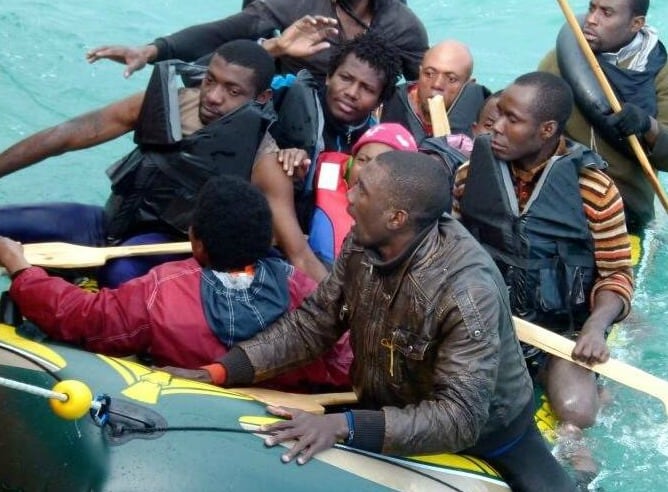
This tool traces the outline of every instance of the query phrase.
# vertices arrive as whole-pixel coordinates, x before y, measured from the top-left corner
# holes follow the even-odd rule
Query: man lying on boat
[[[355,410],[318,416],[291,409],[269,407],[270,412],[290,419],[265,427],[275,433],[264,441],[269,445],[297,439],[292,448],[282,454],[283,461],[297,460],[301,465],[338,441],[358,449],[402,455],[458,451],[484,458],[496,468],[515,491],[574,491],[574,484],[549,451],[534,422],[533,387],[514,330],[506,286],[491,258],[459,222],[444,214],[450,199],[449,178],[442,164],[428,156],[417,152],[389,151],[362,165],[356,185],[348,192],[349,211],[356,222],[331,273],[298,309],[284,316],[250,340],[235,345],[218,363],[218,371],[195,370],[175,373],[224,385],[246,385],[263,381],[287,369],[301,366],[331,347],[348,329],[354,357],[350,377],[361,407]]]
[[[217,50],[208,67],[202,70],[180,63],[165,62],[156,66],[146,91],[42,131],[23,140],[0,154],[0,177],[53,156],[103,143],[133,130],[137,148],[108,170],[112,185],[112,193],[105,207],[71,203],[51,203],[0,208],[0,234],[24,242],[60,241],[93,246],[122,243],[131,239],[131,244],[164,242],[185,239],[194,201],[199,189],[210,176],[221,174],[239,176],[257,185],[266,195],[273,212],[273,228],[277,245],[292,263],[318,281],[326,274],[326,270],[311,251],[299,227],[294,210],[292,180],[282,171],[275,142],[266,130],[273,119],[259,106],[271,98],[270,83],[274,74],[274,62],[264,49],[249,40],[237,40],[224,45]],[[114,285],[146,271],[165,258],[120,261],[122,266],[106,270],[106,284]],[[174,80],[178,72],[193,72],[204,76],[201,85],[195,88],[178,88]]]
[[[630,243],[626,229],[622,199],[612,180],[603,171],[605,164],[600,157],[589,149],[562,136],[573,105],[573,95],[567,83],[555,75],[545,72],[533,72],[519,77],[501,93],[496,106],[497,112],[491,135],[477,136],[469,164],[458,168],[453,195],[453,212],[492,255],[505,278],[514,314],[576,340],[572,359],[589,364],[605,362],[609,356],[606,338],[612,324],[625,318],[630,311],[633,286]],[[560,425],[561,442],[571,441],[571,450],[578,449],[570,460],[584,489],[596,474],[596,465],[584,446],[581,429],[594,424],[599,406],[596,378],[594,372],[566,360],[537,351],[527,358],[543,386]]]
[[[224,355],[231,345],[250,337],[270,324],[288,310],[294,309],[317,286],[313,280],[283,260],[270,254],[272,241],[271,212],[263,194],[241,178],[220,176],[212,179],[205,184],[197,201],[189,232],[193,258],[158,265],[144,276],[128,281],[115,290],[103,289],[98,293],[88,292],[27,263],[20,244],[8,238],[0,238],[0,262],[12,277],[10,295],[24,315],[52,338],[82,345],[88,350],[118,356],[147,354],[154,364],[197,369]],[[351,357],[347,336],[343,336],[333,349],[311,365],[271,381],[272,386],[296,390],[349,387],[348,373]]]

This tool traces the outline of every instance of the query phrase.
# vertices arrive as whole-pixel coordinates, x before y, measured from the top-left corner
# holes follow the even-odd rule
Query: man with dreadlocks
[[[351,39],[368,30],[382,34],[392,39],[399,49],[403,75],[408,81],[417,79],[421,58],[429,46],[425,27],[415,14],[400,0],[261,0],[250,3],[241,12],[220,20],[190,27],[171,35],[158,38],[148,45],[138,47],[118,46],[103,46],[95,48],[87,53],[87,58],[91,63],[103,58],[126,64],[125,77],[149,63],[174,58],[191,61],[212,52],[216,47],[230,40],[240,38],[259,40],[272,56],[280,58],[279,71],[285,73],[295,73],[306,67],[319,81],[325,77],[331,54],[330,46]],[[296,47],[294,42],[297,37],[305,42]],[[305,32],[309,33],[306,40],[302,37]]]

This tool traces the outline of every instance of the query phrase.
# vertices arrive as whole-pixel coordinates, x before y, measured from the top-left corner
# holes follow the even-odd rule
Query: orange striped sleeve
[[[579,182],[584,211],[588,221],[594,244],[595,259],[598,275],[591,294],[592,307],[596,294],[600,290],[608,290],[616,293],[621,297],[624,303],[624,309],[616,321],[624,318],[629,314],[634,285],[631,256],[631,246],[626,227],[622,199],[611,178],[599,170],[582,168],[580,172]]]

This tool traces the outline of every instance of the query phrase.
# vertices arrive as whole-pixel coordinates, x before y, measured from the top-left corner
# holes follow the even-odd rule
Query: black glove
[[[608,123],[618,131],[621,136],[638,135],[642,135],[648,131],[651,127],[651,121],[650,117],[643,109],[632,103],[625,103],[622,107],[621,111],[612,114],[607,117]]]

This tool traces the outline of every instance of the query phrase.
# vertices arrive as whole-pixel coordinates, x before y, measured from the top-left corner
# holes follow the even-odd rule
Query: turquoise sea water
[[[87,65],[83,56],[87,49],[105,43],[139,44],[194,23],[215,19],[236,11],[241,1],[188,0],[100,1],[63,0],[59,2],[0,0],[0,150],[36,131],[143,89],[149,75],[147,69],[126,80],[122,78],[122,66],[109,62]],[[409,0],[409,4],[424,21],[432,43],[445,38],[456,38],[470,44],[476,61],[475,76],[493,90],[500,89],[521,73],[534,69],[545,52],[552,47],[563,18],[557,2],[516,0]],[[613,402],[601,412],[597,426],[587,433],[602,467],[599,483],[608,491],[640,492],[666,490],[668,481],[668,421],[661,403],[651,397],[613,383],[606,384],[613,396]],[[637,288],[632,315],[623,324],[614,342],[614,356],[668,380],[668,336],[664,328],[668,315],[668,291],[664,287],[668,280],[668,220],[657,202],[657,222],[648,230],[643,243],[646,253],[638,271]],[[126,137],[109,144],[53,159],[0,180],[0,203],[64,200],[103,203],[109,190],[104,169],[132,148],[131,137]],[[668,36],[668,3],[654,0],[648,20]],[[576,12],[583,12],[588,2],[580,0],[571,3]]]

